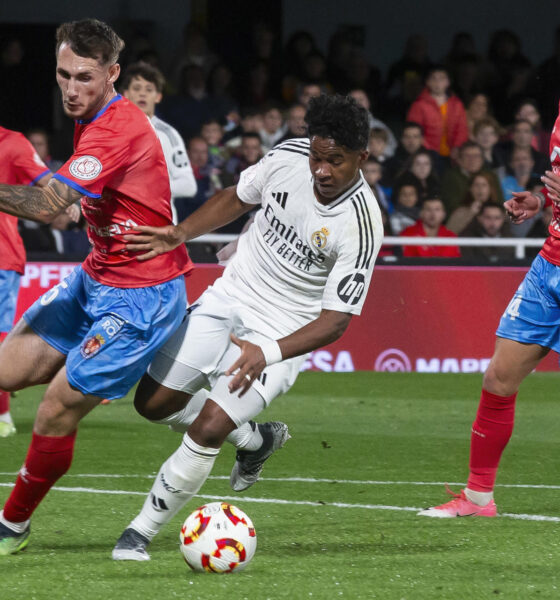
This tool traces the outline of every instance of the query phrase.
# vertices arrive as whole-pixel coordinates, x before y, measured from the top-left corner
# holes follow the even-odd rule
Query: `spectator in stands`
[[[203,68],[194,64],[186,64],[180,73],[179,85],[177,95],[164,98],[158,109],[158,114],[166,121],[172,124],[179,132],[184,139],[188,139],[199,133],[202,124],[212,118],[222,119],[225,115],[219,106],[209,94],[206,85],[206,78]]]
[[[282,138],[276,143],[279,143],[288,139],[307,137],[307,127],[305,121],[306,110],[304,106],[296,103],[289,108],[286,120],[286,131]]]
[[[534,172],[535,165],[530,148],[514,148],[511,157],[509,167],[513,175],[505,174],[501,181],[502,189],[504,198],[508,199],[512,197],[512,193],[524,191],[529,189],[539,182],[539,177]],[[539,217],[537,216],[526,220],[520,224],[516,224],[511,227],[512,235],[516,237],[525,237]]]
[[[300,30],[293,33],[288,40],[285,46],[283,60],[285,71],[281,86],[282,90],[281,95],[285,103],[293,103],[297,101],[297,89],[301,82],[306,80],[303,74],[303,66],[305,61],[305,57],[319,51],[312,35],[307,31]]]
[[[409,226],[414,224],[418,220],[419,214],[420,190],[414,183],[404,183],[394,189],[393,194],[393,211],[390,215],[390,224],[394,235],[398,235],[404,229]]]
[[[256,106],[261,108],[274,101],[273,80],[269,63],[261,59],[253,62],[248,71],[246,80],[242,88],[242,99],[244,105]]]
[[[511,233],[506,218],[505,209],[502,203],[496,204],[492,202],[486,202],[481,208],[479,213],[465,229],[461,232],[460,237],[469,237],[490,238],[492,239],[510,237]],[[474,247],[468,246],[462,246],[462,256],[467,258],[495,262],[514,258],[515,254],[513,247],[501,246]]]
[[[384,188],[380,184],[382,176],[382,164],[374,156],[370,155],[362,167],[362,172],[366,181],[372,190],[381,208],[387,212],[388,214],[392,212],[393,207]]]
[[[475,142],[467,141],[459,149],[456,165],[447,169],[442,176],[441,187],[441,196],[448,214],[451,214],[461,203],[467,192],[471,178],[476,174],[483,171],[487,172],[493,183],[492,184],[500,201],[503,201],[500,183],[496,174],[489,170],[484,168],[484,162],[482,150]]]
[[[386,84],[386,89],[388,98],[387,109],[400,118],[408,109],[421,92],[426,75],[433,64],[428,55],[428,44],[425,36],[414,34],[407,39],[403,56],[389,68]]]
[[[242,139],[242,134],[250,132],[255,133],[259,133],[263,127],[263,115],[259,108],[251,107],[246,107],[241,110],[241,116],[239,125],[234,129],[224,134],[223,141],[226,146],[229,150],[237,148],[240,146]]]
[[[543,120],[543,125],[546,131],[550,131],[558,115],[558,99],[560,96],[560,25],[555,29],[554,36],[554,49],[552,55],[540,64],[536,70],[531,89],[532,94],[537,98],[540,107]]]
[[[500,162],[499,154],[496,150],[496,146],[499,140],[501,130],[497,121],[491,117],[487,116],[477,121],[474,126],[473,131],[473,141],[477,143],[482,150],[484,161],[484,166],[489,169],[495,169],[503,165]]]
[[[369,62],[362,48],[359,48],[355,46],[349,54],[347,67],[345,71],[345,79],[341,81],[339,89],[346,91],[356,89],[362,89],[367,95],[369,100],[373,102],[375,107],[378,108],[381,101],[381,75],[380,70]]]
[[[510,123],[513,119],[513,108],[521,98],[527,95],[527,86],[529,78],[531,65],[530,61],[522,54],[521,41],[518,35],[507,29],[495,31],[490,40],[488,56],[490,69],[487,74],[487,85],[497,120],[502,123]]]
[[[183,220],[198,208],[211,196],[218,191],[223,188],[218,172],[209,162],[209,154],[207,142],[201,136],[197,136],[190,139],[187,146],[187,150],[197,185],[197,194],[191,198],[187,198],[176,206],[179,221]]]
[[[456,234],[448,229],[443,225],[446,215],[444,205],[440,198],[436,197],[428,197],[422,201],[420,209],[420,219],[414,224],[404,229],[400,234],[401,236],[420,237],[434,237],[457,238]],[[437,257],[456,258],[461,256],[460,250],[458,246],[409,246],[403,245],[403,257]]]
[[[413,182],[420,190],[420,199],[439,197],[439,179],[435,171],[431,154],[429,151],[420,149],[405,163],[405,170],[396,180],[397,187],[402,182]]]
[[[208,146],[209,164],[215,169],[220,170],[226,162],[227,152],[223,143],[223,127],[221,122],[216,119],[210,119],[202,124],[200,131],[200,135],[206,142]]]
[[[531,99],[524,99],[518,106],[515,116],[515,121],[523,120],[527,121],[533,126],[533,137],[531,145],[537,151],[547,156],[549,152],[550,136],[550,129],[543,129],[539,108],[535,100]]]
[[[534,172],[541,176],[544,175],[545,171],[550,168],[550,161],[547,155],[545,155],[535,150],[532,145],[535,132],[531,123],[527,120],[520,119],[514,123],[511,135],[511,140],[506,141],[501,143],[496,146],[496,153],[500,162],[506,166],[506,170],[511,174],[514,172],[510,168],[513,151],[517,149],[527,150],[531,153],[534,164],[533,166]]]
[[[302,105],[307,109],[308,104],[311,98],[314,97],[321,96],[322,90],[319,84],[312,82],[305,82],[297,86],[297,102]]]
[[[176,202],[181,202],[180,198],[191,197],[196,193],[196,182],[188,158],[183,140],[177,130],[155,115],[156,106],[160,103],[165,80],[162,73],[155,67],[146,63],[139,62],[133,64],[128,67],[121,78],[121,88],[123,95],[141,109],[151,121],[162,147],[167,167],[171,192],[171,203],[174,222],[177,222]]]
[[[36,128],[28,131],[26,135],[27,138],[33,146],[39,157],[48,167],[52,172],[56,172],[63,164],[63,161],[52,158],[50,151],[49,137],[46,131],[40,128]]]
[[[261,143],[261,139],[258,133],[252,132],[247,132],[242,134],[242,141],[240,146],[235,153],[227,162],[222,174],[222,182],[225,187],[237,184],[241,173],[245,168],[257,163],[263,155],[263,148]]]
[[[474,175],[471,179],[466,196],[464,197],[462,205],[455,209],[448,219],[446,226],[452,231],[459,234],[467,227],[478,213],[483,205],[488,202],[495,204],[500,203],[495,189],[492,184],[492,180],[488,172],[484,172]]]
[[[386,129],[376,127],[371,129],[369,135],[368,150],[370,155],[376,158],[379,162],[383,163],[387,160],[388,144],[389,137]]]
[[[407,162],[420,149],[425,150],[422,127],[416,123],[412,122],[405,122],[402,133],[395,153],[384,165],[383,183],[388,186],[392,186],[397,176],[406,169]],[[439,154],[430,150],[426,150],[430,153],[435,170],[439,173],[441,167]]]
[[[407,120],[417,122],[422,126],[424,133],[425,146],[445,157],[450,156],[453,150],[468,140],[468,130],[465,110],[463,104],[459,98],[449,92],[450,82],[449,76],[444,66],[435,66],[430,69],[426,78],[426,85],[424,89],[408,111]]]
[[[474,139],[474,128],[476,123],[482,119],[490,117],[490,102],[488,96],[482,93],[475,93],[466,104],[466,113],[468,130],[470,139]]]
[[[155,115],[156,106],[161,102],[165,81],[162,73],[155,67],[146,63],[138,62],[129,66],[121,77],[121,88],[123,95],[141,109],[151,121],[162,147],[168,170],[171,193],[173,220],[177,222],[176,202],[180,203],[182,198],[193,196],[196,192],[196,182],[188,158],[183,140],[177,130]]]
[[[368,116],[370,129],[379,128],[386,130],[388,136],[386,152],[385,154],[388,158],[393,156],[397,147],[397,141],[391,129],[382,121],[374,117],[371,111],[371,103],[368,95],[361,87],[350,90],[349,95],[353,97],[357,102],[357,103],[368,111]]]
[[[78,223],[74,222],[67,213],[63,212],[58,215],[50,224],[50,230],[54,243],[55,250],[59,254],[71,257],[75,260],[83,260],[87,256],[91,249],[88,237],[85,228],[85,222],[82,217]]]
[[[285,126],[284,126],[282,113],[278,105],[274,104],[269,104],[263,111],[263,127],[259,132],[264,153],[266,153],[273,148],[284,135],[286,130]]]
[[[208,91],[218,104],[222,104],[225,107],[223,112],[228,113],[237,109],[237,100],[238,92],[235,86],[235,81],[231,68],[222,62],[214,66],[208,76]]]

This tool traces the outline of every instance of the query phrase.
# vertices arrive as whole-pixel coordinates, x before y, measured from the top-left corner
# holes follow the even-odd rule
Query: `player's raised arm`
[[[227,370],[226,375],[235,374],[229,385],[231,393],[241,389],[240,395],[244,394],[266,366],[290,358],[302,355],[334,342],[341,337],[346,330],[352,318],[352,314],[333,310],[323,309],[318,318],[314,320],[287,336],[262,347],[247,341],[241,340],[235,336],[231,336],[232,341],[241,348],[241,354],[237,361]]]
[[[139,234],[125,235],[128,250],[132,251],[145,252],[137,257],[141,261],[150,259],[160,254],[170,251],[178,246],[203,234],[210,232],[231,222],[252,209],[254,205],[243,202],[238,196],[234,185],[218,192],[187,218],[176,226],[157,227],[138,227]]]
[[[79,200],[82,194],[59,180],[51,179],[46,186],[22,186],[0,185],[0,211],[22,218],[45,223],[49,223],[60,213]]]

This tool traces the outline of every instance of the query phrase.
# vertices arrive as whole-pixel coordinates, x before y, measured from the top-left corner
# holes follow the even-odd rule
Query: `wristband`
[[[267,367],[268,366],[282,361],[282,353],[279,345],[277,341],[272,340],[260,346],[262,352],[264,356]]]
[[[541,210],[544,208],[546,201],[545,195],[541,192],[533,192],[533,194],[539,201],[539,210]]]

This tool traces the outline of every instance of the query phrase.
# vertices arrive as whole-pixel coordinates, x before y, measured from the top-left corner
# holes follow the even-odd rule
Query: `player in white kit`
[[[311,101],[306,117],[309,139],[291,139],[274,148],[258,163],[242,172],[238,186],[221,191],[177,227],[142,228],[129,244],[129,249],[146,250],[145,260],[226,223],[260,205],[253,224],[239,240],[237,251],[222,275],[191,307],[183,324],[159,352],[137,389],[134,406],[146,418],[173,426],[189,423],[180,448],[163,464],[141,512],[124,531],[112,552],[115,560],[148,560],[147,545],[163,526],[197,493],[209,474],[222,444],[235,431],[240,431],[274,399],[293,385],[306,354],[339,338],[364,304],[383,231],[378,203],[360,172],[367,155],[368,113],[351,98],[324,95]],[[259,445],[238,453],[231,477],[232,488],[240,491],[255,482],[264,462],[286,439],[274,440],[276,432],[260,430]],[[210,389],[209,399],[195,407],[189,405],[190,398],[204,386]]]

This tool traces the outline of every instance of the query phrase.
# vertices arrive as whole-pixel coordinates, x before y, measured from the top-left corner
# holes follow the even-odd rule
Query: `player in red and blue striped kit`
[[[76,120],[73,155],[44,188],[0,185],[0,211],[20,217],[46,222],[80,199],[93,249],[85,261],[60,284],[47,292],[28,310],[0,347],[0,389],[15,390],[40,383],[49,383],[39,408],[27,457],[0,517],[0,555],[12,554],[27,546],[30,516],[51,487],[70,468],[78,422],[104,398],[113,399],[124,396],[145,371],[151,359],[184,318],[186,306],[184,276],[192,267],[184,245],[141,265],[136,260],[137,253],[127,250],[123,236],[140,225],[171,226],[170,187],[164,155],[154,129],[142,111],[113,90],[120,71],[117,59],[124,42],[106,24],[90,19],[61,25],[57,31],[57,78],[66,114]]]
[[[484,376],[482,394],[476,417],[472,427],[470,457],[470,472],[466,488],[447,503],[421,511],[420,515],[434,517],[480,516],[491,517],[498,515],[493,496],[493,491],[500,459],[513,431],[515,402],[519,387],[524,378],[532,372],[551,349],[560,354],[560,176],[560,113],[552,132],[550,147],[551,172],[542,177],[545,187],[538,193],[526,191],[516,193],[504,204],[513,222],[520,223],[534,216],[546,205],[553,204],[553,217],[549,227],[549,237],[505,310],[496,333],[497,337],[495,352]]]

